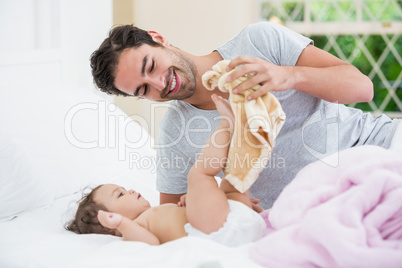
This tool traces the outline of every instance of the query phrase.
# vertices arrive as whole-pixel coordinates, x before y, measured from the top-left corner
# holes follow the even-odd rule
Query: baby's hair
[[[65,227],[68,230],[74,232],[78,234],[88,234],[92,233],[101,234],[110,234],[115,235],[114,230],[105,227],[101,225],[97,217],[98,211],[101,210],[107,211],[107,209],[101,204],[96,203],[94,199],[95,192],[103,185],[99,185],[86,194],[83,194],[82,198],[78,202],[78,208],[75,215],[74,219],[69,222]]]

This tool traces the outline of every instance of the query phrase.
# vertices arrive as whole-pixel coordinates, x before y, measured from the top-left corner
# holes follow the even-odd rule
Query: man
[[[161,203],[178,202],[180,198],[187,190],[187,174],[212,131],[219,125],[218,115],[210,95],[216,94],[228,99],[228,95],[217,90],[209,91],[202,86],[201,76],[219,61],[224,59],[232,60],[227,70],[235,69],[229,79],[234,80],[243,75],[250,74],[254,76],[236,88],[237,94],[257,84],[262,85],[250,98],[255,98],[271,91],[279,100],[287,116],[287,120],[278,136],[273,153],[268,164],[250,190],[250,196],[261,199],[260,205],[264,208],[269,208],[283,189],[305,165],[346,148],[366,144],[373,144],[389,148],[400,120],[392,120],[384,115],[374,118],[369,114],[364,114],[359,110],[346,107],[342,104],[369,101],[373,96],[373,87],[371,81],[353,66],[313,46],[312,41],[282,26],[267,22],[260,22],[247,27],[231,40],[208,55],[202,56],[191,55],[173,46],[161,35],[152,31],[147,32],[131,26],[124,26],[113,28],[108,37],[91,57],[91,65],[95,83],[102,90],[111,94],[140,97],[158,101],[174,100],[171,104],[160,124],[160,135],[158,139],[158,157],[162,165],[158,165],[157,184]]]

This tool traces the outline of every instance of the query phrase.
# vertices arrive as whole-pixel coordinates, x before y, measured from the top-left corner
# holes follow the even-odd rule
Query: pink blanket
[[[362,146],[343,151],[320,161],[310,164],[298,173],[296,177],[284,190],[271,209],[262,213],[266,220],[269,228],[267,235],[255,244],[251,252],[252,258],[262,265],[269,267],[381,267],[402,267],[402,155],[374,146]]]

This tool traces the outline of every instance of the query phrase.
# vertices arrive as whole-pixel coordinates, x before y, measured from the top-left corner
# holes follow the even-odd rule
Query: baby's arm
[[[117,229],[121,233],[124,240],[129,241],[138,241],[147,243],[151,245],[159,245],[160,243],[158,238],[153,234],[145,228],[141,226],[136,222],[129,219],[119,214],[99,210],[98,214],[98,218],[101,224],[105,227],[112,229]]]

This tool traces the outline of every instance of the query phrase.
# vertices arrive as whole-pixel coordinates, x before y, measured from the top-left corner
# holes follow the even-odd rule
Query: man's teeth
[[[173,77],[173,78],[170,90],[169,92],[173,91],[175,89],[176,85],[176,78],[174,74]]]

